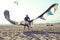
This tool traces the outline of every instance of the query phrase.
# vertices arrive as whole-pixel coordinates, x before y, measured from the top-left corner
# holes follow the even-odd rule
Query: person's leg
[[[29,25],[27,25],[28,29],[29,31]]]
[[[24,25],[24,31],[25,29],[26,25],[25,27]]]

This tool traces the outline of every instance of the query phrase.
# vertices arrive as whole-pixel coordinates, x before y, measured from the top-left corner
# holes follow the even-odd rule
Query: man
[[[27,15],[26,16],[24,19],[27,23],[29,23],[30,26],[32,21],[33,22],[34,21],[29,19],[31,18]]]
[[[30,18],[27,14],[26,17],[23,19],[28,22],[30,21]]]
[[[29,23],[30,19],[28,15],[26,15],[25,19],[24,17],[25,23],[25,24],[28,28],[29,30]],[[24,29],[25,29],[25,28],[24,27]]]

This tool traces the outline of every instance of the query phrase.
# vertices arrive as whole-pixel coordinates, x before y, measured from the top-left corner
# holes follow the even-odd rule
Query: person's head
[[[25,16],[28,17],[28,15]]]

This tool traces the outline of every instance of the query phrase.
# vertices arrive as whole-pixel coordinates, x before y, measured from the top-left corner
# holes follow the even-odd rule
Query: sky
[[[43,23],[60,23],[60,16],[59,18],[60,14],[60,0],[52,0],[54,1],[50,0],[0,0],[0,24],[12,24],[10,23],[6,20],[4,16],[4,12],[6,9],[9,10],[11,19],[15,21],[19,22],[23,21],[25,16],[26,16],[27,13],[31,19],[33,19],[40,15],[46,10],[48,9],[46,8],[50,8],[48,7],[55,3],[58,3],[58,8],[54,15],[53,15],[46,17],[46,20],[39,19],[35,20],[34,19],[34,23],[38,23],[36,24]],[[15,2],[16,1],[18,2]],[[18,3],[18,4],[17,5],[17,3]]]

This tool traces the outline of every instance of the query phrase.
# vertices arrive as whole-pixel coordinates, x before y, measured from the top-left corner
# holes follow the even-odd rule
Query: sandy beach
[[[24,27],[20,25],[0,25],[0,40],[60,40],[60,24],[36,24],[32,26],[31,27],[29,31],[26,27],[24,31]]]

